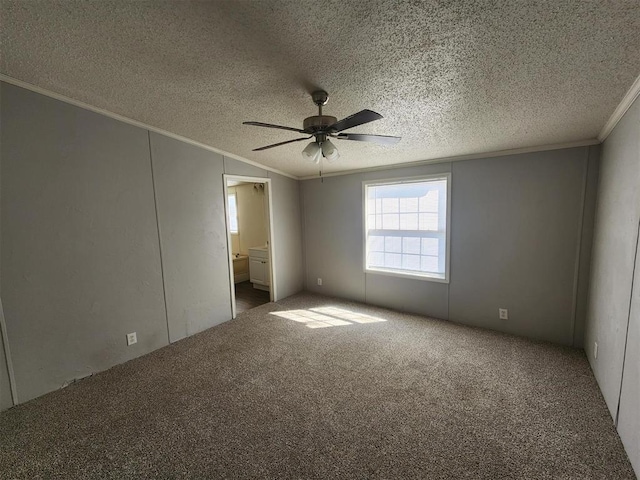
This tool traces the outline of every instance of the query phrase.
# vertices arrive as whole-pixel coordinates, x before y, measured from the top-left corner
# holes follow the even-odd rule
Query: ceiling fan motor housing
[[[326,131],[329,126],[333,125],[337,122],[337,118],[332,116],[319,115],[306,118],[303,123],[303,130],[308,133],[313,134],[320,131]]]

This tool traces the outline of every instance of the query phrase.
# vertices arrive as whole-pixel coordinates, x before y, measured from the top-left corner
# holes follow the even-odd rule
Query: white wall
[[[302,289],[302,257],[300,211],[289,207],[287,203],[298,200],[298,182],[253,166],[112,119],[8,84],[1,83],[0,232],[0,297],[3,301],[19,403],[59,388],[66,383],[152,351],[178,339],[231,318],[231,291],[224,215],[223,172],[272,178],[273,184],[276,249],[283,263],[277,265],[280,299]],[[8,405],[0,361],[0,410]],[[138,344],[126,347],[126,333],[137,331]]]
[[[573,337],[583,319],[578,316],[579,283],[585,281],[586,272],[578,270],[591,241],[584,233],[585,198],[594,200],[587,192],[596,188],[592,176],[588,175],[589,165],[595,162],[588,147],[386,170],[302,181],[304,217],[304,239],[307,289],[383,306],[569,345],[581,342]],[[363,273],[362,182],[366,180],[397,178],[452,172],[451,239],[451,268],[449,284]],[[498,307],[509,308],[510,320],[501,322],[498,318]],[[323,286],[317,286],[317,277],[323,278]]]
[[[640,101],[636,100],[603,144],[598,191],[589,301],[585,348],[590,362],[607,404],[635,470],[640,473],[640,274],[638,242],[638,233],[640,226]],[[594,355],[594,342],[598,343],[598,359]]]

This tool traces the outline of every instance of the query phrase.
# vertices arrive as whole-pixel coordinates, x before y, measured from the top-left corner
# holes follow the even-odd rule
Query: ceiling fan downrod
[[[317,90],[311,94],[313,102],[318,106],[319,115],[308,117],[303,121],[303,129],[315,137],[316,143],[321,144],[326,140],[328,129],[337,122],[337,118],[332,116],[324,116],[322,113],[322,107],[328,103],[328,93],[323,90]]]

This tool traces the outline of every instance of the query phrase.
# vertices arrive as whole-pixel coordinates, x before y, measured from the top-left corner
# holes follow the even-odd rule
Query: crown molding
[[[640,94],[640,76],[638,76],[617,107],[598,135],[598,140],[603,143],[636,99]]]
[[[94,112],[131,125],[175,139],[188,144],[214,152],[228,158],[232,158],[259,168],[290,178],[298,180],[298,177],[290,174],[247,159],[238,155],[227,152],[188,138],[144,123],[88,104],[23,81],[9,76],[5,74],[0,73],[0,81],[20,87],[51,98]]]
[[[327,173],[323,173],[322,177],[330,177],[385,170],[416,167],[419,166],[468,160],[498,157],[512,155],[530,153],[587,146],[597,145],[602,143],[596,138],[571,142],[513,149],[497,151],[492,151],[459,156],[446,157],[389,165],[385,165]],[[299,180],[308,180],[321,178],[317,175],[299,177]]]
[[[329,177],[376,171],[395,169],[450,162],[503,156],[595,145],[600,143],[604,140],[640,93],[640,77],[638,77],[597,138],[565,143],[544,145],[497,151],[491,151],[459,156],[445,157],[410,162],[325,173],[322,177]],[[275,169],[232,153],[221,150],[191,139],[129,118],[88,104],[0,73],[0,80],[5,82],[96,113],[101,114],[119,121],[157,133],[207,150],[283,176],[297,180],[307,180],[319,178],[317,175],[297,176]]]

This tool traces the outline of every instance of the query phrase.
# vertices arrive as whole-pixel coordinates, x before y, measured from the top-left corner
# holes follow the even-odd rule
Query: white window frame
[[[450,245],[451,223],[451,192],[452,186],[451,173],[447,172],[446,173],[432,174],[409,177],[369,180],[362,182],[362,198],[363,214],[362,218],[363,234],[363,267],[365,274],[373,274],[407,278],[418,280],[449,284],[450,280]],[[368,213],[367,190],[367,186],[384,185],[390,185],[423,181],[437,180],[438,179],[446,179],[446,223],[445,246],[445,273],[444,278],[435,277],[428,274],[381,270],[373,268],[367,268],[367,239],[368,235],[367,224]]]
[[[235,209],[235,220],[237,229],[234,231],[231,226],[231,219],[229,218],[229,229],[231,234],[234,235],[238,235],[239,233],[239,222],[238,209],[237,196],[236,192],[228,192],[227,195],[227,199],[230,199],[230,197],[234,197]],[[232,217],[231,216],[231,209],[229,206],[229,217]]]

